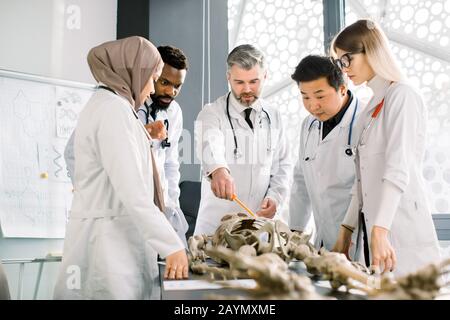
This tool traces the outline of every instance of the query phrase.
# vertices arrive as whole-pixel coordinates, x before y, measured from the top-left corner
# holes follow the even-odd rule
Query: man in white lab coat
[[[174,99],[178,96],[185,79],[188,68],[188,63],[187,58],[181,50],[172,46],[159,46],[158,51],[163,59],[164,65],[161,75],[155,83],[155,91],[144,105],[140,107],[137,113],[140,119],[143,123],[153,139],[152,144],[164,192],[165,206],[165,215],[183,242],[187,247],[185,234],[188,229],[188,225],[183,213],[180,208],[179,200],[180,190],[178,185],[180,178],[178,152],[178,143],[182,133],[183,127],[183,121],[182,110],[179,105]],[[73,151],[73,139],[74,135],[72,135],[66,148],[65,153],[65,158],[70,176],[73,177],[74,160]]]
[[[291,229],[304,230],[313,213],[316,231],[315,247],[322,246],[329,250],[333,248],[339,229],[351,200],[351,190],[355,179],[354,156],[351,148],[357,141],[358,134],[355,129],[355,124],[361,107],[357,99],[347,87],[346,80],[341,70],[328,57],[311,55],[306,57],[298,64],[292,77],[296,82],[299,88],[304,106],[310,115],[304,119],[301,130],[298,159],[294,171],[293,186],[291,192],[289,216],[289,224]]]
[[[144,124],[153,139],[153,147],[164,190],[164,197],[166,205],[166,209],[165,214],[180,237],[186,245],[186,239],[185,234],[188,229],[188,225],[180,206],[179,201],[180,191],[179,186],[180,174],[179,170],[180,166],[178,154],[178,145],[183,129],[183,119],[182,110],[179,104],[174,100],[178,95],[184,82],[188,68],[188,62],[186,57],[181,50],[172,46],[159,46],[158,50],[164,62],[163,70],[161,75],[155,83],[155,93],[151,95],[149,100],[138,110],[138,115],[140,119]]]
[[[228,68],[227,77],[232,91],[204,106],[197,119],[195,129],[197,153],[202,165],[202,177],[201,200],[194,234],[213,234],[219,225],[221,219],[226,213],[243,211],[237,204],[231,201],[233,194],[237,195],[251,210],[261,217],[274,218],[281,210],[288,194],[292,166],[288,154],[287,142],[279,111],[275,106],[270,105],[260,97],[267,76],[264,55],[251,45],[245,44],[232,50],[227,59]]]

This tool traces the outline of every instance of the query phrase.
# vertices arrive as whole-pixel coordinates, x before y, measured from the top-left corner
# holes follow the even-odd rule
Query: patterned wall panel
[[[301,58],[309,54],[322,54],[324,49],[323,43],[324,39],[323,30],[323,6],[321,0],[308,0],[304,1],[288,0],[268,0],[264,1],[252,0],[229,0],[229,44],[230,50],[236,46],[245,43],[250,43],[262,50],[266,57],[268,64],[268,79],[263,94],[267,100],[279,107],[286,125],[288,138],[292,145],[297,146],[299,139],[299,128],[302,120],[307,114],[299,99],[298,89],[290,76],[294,71]],[[290,150],[296,152],[295,147]]]

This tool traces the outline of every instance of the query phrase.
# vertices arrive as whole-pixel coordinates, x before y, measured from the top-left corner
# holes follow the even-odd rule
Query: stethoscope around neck
[[[234,149],[234,155],[235,159],[242,157],[242,155],[239,151],[238,142],[237,143],[237,138],[234,127],[231,120],[229,109],[229,101],[231,92],[229,92],[227,96],[226,103],[226,107],[227,117],[231,127],[233,134],[235,148]],[[268,144],[267,150],[269,153],[272,149],[271,125],[271,120],[269,115],[267,111],[262,108],[262,112],[266,114],[268,122],[269,131]]]
[[[356,100],[355,106],[353,112],[352,117],[349,128],[347,142],[347,147],[345,150],[345,154],[350,157],[354,155],[354,152],[351,145],[352,138],[352,134],[353,126],[356,115],[356,114],[358,107],[358,100]],[[310,124],[308,130],[308,132],[305,144],[305,152],[307,147],[311,129],[313,125],[316,121],[319,123],[318,130],[319,128],[319,142],[321,138],[320,135],[321,124],[318,119],[314,119]],[[308,161],[313,159],[308,156],[303,160]]]

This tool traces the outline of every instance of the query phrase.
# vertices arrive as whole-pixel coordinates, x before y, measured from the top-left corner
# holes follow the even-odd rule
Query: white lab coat
[[[235,129],[239,152],[243,156],[237,159],[234,156],[235,145],[233,135],[226,111],[226,103],[227,95],[220,97],[214,102],[205,106],[199,114],[195,126],[195,135],[197,155],[202,165],[202,181],[200,205],[194,234],[213,234],[219,225],[222,217],[226,214],[232,212],[243,212],[242,208],[232,201],[217,198],[212,192],[209,177],[210,173],[221,166],[229,169],[235,183],[237,196],[254,212],[258,211],[265,196],[273,199],[277,204],[277,218],[282,210],[290,185],[292,166],[289,156],[286,138],[279,111],[260,99],[252,105],[254,109],[251,115],[254,131],[249,127],[243,115],[244,107],[239,104],[232,94],[230,94],[229,112],[231,120]],[[269,126],[269,120],[263,109],[269,114],[271,124]]]
[[[146,115],[143,111],[146,110],[145,106],[139,107],[138,115],[143,124],[150,123],[157,121],[161,121],[168,120],[169,125],[168,132],[168,139],[171,147],[161,148],[161,140],[152,140],[152,146],[154,151],[155,157],[164,191],[164,198],[166,207],[165,214],[171,224],[187,248],[186,237],[185,235],[189,227],[179,203],[180,190],[179,186],[180,174],[179,168],[180,168],[178,149],[178,145],[183,129],[183,121],[182,110],[176,101],[172,101],[167,110],[161,110],[156,113],[156,121],[149,114],[147,119],[145,119]],[[148,103],[150,107],[152,103],[151,99]]]
[[[162,149],[160,140],[152,140],[152,147],[154,151],[155,159],[164,193],[165,207],[165,215],[187,248],[186,236],[185,235],[189,226],[180,207],[179,200],[180,193],[179,184],[180,178],[178,152],[178,145],[183,129],[183,122],[182,111],[179,105],[176,101],[172,101],[167,110],[157,112],[156,116],[156,120],[168,120],[169,124],[168,135],[171,146]],[[64,154],[68,171],[73,183],[74,165],[75,158],[73,150],[74,138],[74,132],[67,143]],[[137,113],[139,118],[143,124],[154,122],[153,118],[149,115],[146,121],[146,109],[143,105]],[[147,103],[151,105],[151,100]]]
[[[345,153],[346,149],[351,148],[358,142],[359,133],[356,128],[357,119],[362,107],[354,94],[352,101],[338,125],[322,140],[322,131],[323,125],[311,115],[305,118],[302,125],[300,136],[300,142],[297,163],[294,170],[289,209],[289,225],[291,229],[304,230],[312,214],[314,218],[316,231],[315,246],[319,248],[322,243],[326,249],[331,250],[335,244],[340,226],[344,218],[351,200],[351,191],[355,177],[354,155],[349,156]],[[351,146],[348,145],[348,140],[350,128],[354,111],[356,111],[352,127]]]
[[[75,133],[74,150],[75,156],[74,197],[66,231],[62,264],[55,291],[55,299],[135,299],[160,298],[157,260],[157,252],[163,257],[185,248],[165,217],[153,203],[154,195],[150,149],[150,144],[143,127],[127,100],[106,90],[99,90],[92,97],[80,115]]]
[[[425,149],[426,137],[427,111],[422,98],[418,91],[406,82],[391,83],[376,75],[368,84],[374,92],[373,96],[367,107],[361,114],[358,123],[358,131],[362,131],[368,124],[376,106],[385,98],[384,107],[366,134],[361,133],[364,144],[359,146],[362,199],[363,209],[370,244],[372,227],[376,225],[389,229],[389,239],[397,255],[397,267],[395,271],[395,275],[402,275],[414,271],[428,263],[435,262],[440,259],[437,237],[427,200],[422,171],[422,166]],[[399,206],[395,212],[378,210],[382,186],[384,179],[402,191]],[[354,225],[358,215],[357,211],[349,211],[345,219],[346,223]],[[352,192],[359,202],[356,181]]]

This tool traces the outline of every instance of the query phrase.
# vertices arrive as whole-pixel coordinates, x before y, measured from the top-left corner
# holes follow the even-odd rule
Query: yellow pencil
[[[232,196],[232,200],[233,200],[237,203],[252,216],[256,218],[256,215],[240,200],[238,199],[236,194],[233,194]]]

